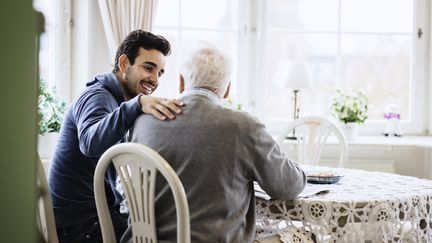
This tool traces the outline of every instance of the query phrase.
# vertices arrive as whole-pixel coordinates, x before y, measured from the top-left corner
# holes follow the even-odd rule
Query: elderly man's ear
[[[179,93],[181,94],[185,89],[185,87],[184,78],[182,74],[179,74]]]
[[[229,95],[231,83],[230,81],[223,97],[225,100]]]

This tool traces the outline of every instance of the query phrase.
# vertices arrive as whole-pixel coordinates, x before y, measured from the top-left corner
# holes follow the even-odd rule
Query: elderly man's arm
[[[306,176],[305,174],[298,164],[290,160],[286,154],[284,153],[276,142],[265,129],[262,124],[258,124],[258,126],[251,135],[250,140],[254,141],[252,149],[253,167],[253,172],[255,179],[262,188],[268,193],[271,198],[288,200],[295,199],[303,190],[306,184]]]

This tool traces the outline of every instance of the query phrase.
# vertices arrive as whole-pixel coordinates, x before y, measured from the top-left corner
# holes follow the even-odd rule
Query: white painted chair
[[[44,242],[51,243],[58,243],[58,237],[55,222],[52,204],[51,198],[47,181],[43,165],[39,157],[38,156],[37,169],[37,185],[39,196],[37,206],[38,207],[37,214],[37,225],[39,230],[42,235]]]
[[[314,116],[307,116],[295,120],[287,126],[277,140],[278,144],[282,146],[288,135],[294,130],[297,144],[298,154],[298,158],[299,163],[311,165],[318,165],[320,160],[322,150],[326,144],[329,137],[333,133],[338,140],[339,144],[339,160],[337,165],[340,169],[344,167],[348,157],[348,148],[347,141],[344,135],[334,123],[324,117]]]
[[[126,195],[131,221],[132,228],[133,242],[151,242],[156,243],[157,239],[155,219],[155,185],[156,175],[158,171],[165,177],[173,193],[176,208],[177,222],[177,236],[178,242],[186,243],[190,243],[190,228],[189,209],[185,192],[181,182],[175,172],[171,167],[158,153],[144,145],[133,143],[122,143],[112,147],[105,152],[100,159],[96,167],[94,182],[96,205],[104,243],[109,243],[116,242],[116,238],[108,209],[104,185],[104,179],[106,171],[111,162],[113,163],[119,176]]]

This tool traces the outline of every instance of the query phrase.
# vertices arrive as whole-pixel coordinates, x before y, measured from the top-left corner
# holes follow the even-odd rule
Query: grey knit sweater
[[[183,109],[184,113],[172,121],[160,121],[150,116],[140,116],[136,121],[130,132],[131,141],[144,144],[156,150],[173,168],[180,178],[186,191],[190,212],[191,234],[191,242],[206,242],[210,243],[221,242],[252,242],[255,235],[255,200],[253,188],[253,181],[257,181],[263,189],[267,191],[272,198],[283,199],[293,199],[304,189],[306,177],[300,167],[286,156],[265,129],[263,125],[246,113],[224,108],[218,104],[218,98],[209,91],[195,88],[186,90],[181,99],[186,105]],[[158,228],[157,232],[159,242],[176,242],[176,213],[173,198],[167,185],[160,176],[157,181],[156,192],[156,220]],[[131,241],[131,229],[129,228],[124,237],[125,241]]]

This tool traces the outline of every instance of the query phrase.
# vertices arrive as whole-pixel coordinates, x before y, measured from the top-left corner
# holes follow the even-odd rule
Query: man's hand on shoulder
[[[140,95],[139,101],[141,108],[144,113],[151,114],[160,120],[164,120],[168,117],[170,119],[175,119],[175,114],[181,114],[182,110],[179,108],[185,104],[175,99],[169,99],[157,97],[153,97],[144,95]]]

